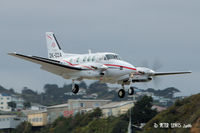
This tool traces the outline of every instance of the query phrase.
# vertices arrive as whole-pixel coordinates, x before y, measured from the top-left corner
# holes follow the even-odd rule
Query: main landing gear
[[[74,83],[74,81],[73,79],[72,86],[72,92],[75,94],[77,94],[79,90],[79,85]]]
[[[122,90],[121,88],[118,92],[118,96],[121,98],[124,98],[125,94],[125,91],[124,84],[122,84]],[[128,90],[128,94],[131,95],[135,94],[134,93],[134,88],[132,87],[131,86]]]

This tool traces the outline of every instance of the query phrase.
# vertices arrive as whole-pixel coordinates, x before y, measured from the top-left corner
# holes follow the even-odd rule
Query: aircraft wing
[[[188,74],[192,72],[190,71],[182,71],[178,72],[156,72],[152,75],[155,76],[159,76],[170,75],[183,74]]]
[[[17,57],[25,60],[30,61],[34,63],[39,64],[41,65],[41,69],[43,69],[49,72],[59,75],[63,76],[64,72],[65,74],[69,73],[78,72],[76,71],[84,70],[84,69],[77,67],[70,66],[66,65],[60,63],[60,61],[49,59],[41,57],[35,56],[31,56],[15,53],[8,53],[9,55]]]

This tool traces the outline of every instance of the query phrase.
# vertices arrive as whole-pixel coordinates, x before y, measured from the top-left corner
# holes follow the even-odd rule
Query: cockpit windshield
[[[105,55],[107,60],[113,59],[120,60],[122,59],[117,55],[113,54],[107,54]]]

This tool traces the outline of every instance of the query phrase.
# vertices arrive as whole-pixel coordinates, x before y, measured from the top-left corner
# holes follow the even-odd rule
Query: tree
[[[152,97],[144,96],[141,100],[136,102],[135,106],[133,108],[133,112],[131,114],[133,119],[133,123],[136,124],[140,125],[140,123],[145,123],[149,121],[151,119],[157,114],[157,111],[156,110],[152,110],[152,104],[153,100]]]
[[[12,110],[13,112],[16,107],[16,103],[12,101],[10,102],[8,102],[8,106],[12,108]]]
[[[26,101],[26,102],[23,103],[24,108],[26,109],[31,107],[31,103]]]
[[[100,118],[103,114],[102,115],[102,110],[99,108],[98,108],[94,109],[94,110],[90,115],[91,118]]]
[[[32,133],[32,125],[30,123],[26,122],[23,122],[15,128],[12,132],[13,133]]]

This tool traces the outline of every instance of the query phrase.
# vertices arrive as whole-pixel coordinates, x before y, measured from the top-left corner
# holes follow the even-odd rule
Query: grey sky
[[[47,57],[46,44],[44,34],[47,31],[54,31],[64,52],[85,53],[90,49],[94,52],[101,52],[106,51],[118,53],[124,59],[136,66],[141,65],[144,60],[148,60],[150,67],[155,60],[159,60],[162,64],[160,71],[189,70],[194,72],[190,75],[184,75],[161,77],[162,81],[157,87],[157,89],[163,89],[170,86],[174,86],[181,90],[183,95],[188,95],[200,92],[200,88],[198,84],[199,80],[200,70],[199,72],[200,64],[199,60],[200,54],[200,19],[199,15],[200,11],[200,0],[168,0],[164,1],[158,0],[145,0],[141,1],[127,0],[124,1],[120,0],[66,0],[33,0],[35,1],[23,0],[14,1],[6,0],[0,1],[0,39],[1,43],[0,54],[1,65],[0,74],[0,84],[7,88],[13,88],[20,91],[23,86],[27,86],[35,90],[42,91],[44,83],[56,83],[60,85],[71,82],[47,72],[40,70],[38,65],[28,62],[6,55],[6,53],[16,51],[22,53]],[[154,87],[151,82],[146,85],[139,85],[144,88],[149,87]]]

